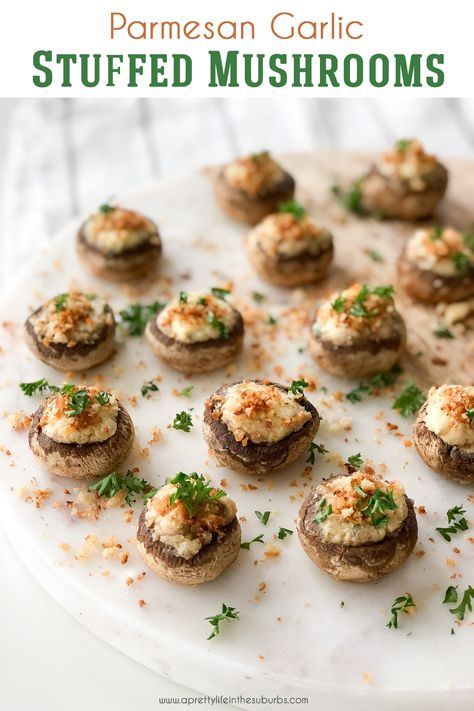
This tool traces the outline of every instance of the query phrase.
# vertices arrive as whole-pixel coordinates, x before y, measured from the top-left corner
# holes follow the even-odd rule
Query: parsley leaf
[[[364,213],[364,210],[362,202],[362,179],[357,179],[351,183],[347,190],[343,190],[339,185],[332,186],[331,191],[333,195],[344,209],[351,213],[360,215]]]
[[[57,295],[54,300],[55,304],[55,311],[58,312],[62,311],[65,307],[67,301],[69,297],[69,293],[63,293],[58,295]]]
[[[156,301],[147,305],[138,303],[131,304],[119,312],[123,326],[124,326],[130,336],[141,336],[143,333],[148,322],[153,318],[164,308],[165,304],[161,302]]]
[[[324,497],[319,503],[319,513],[315,517],[314,521],[318,523],[322,523],[333,513],[332,504],[326,505],[326,500]]]
[[[360,382],[358,386],[346,394],[346,399],[353,403],[356,403],[362,401],[362,397],[364,393],[371,394],[372,392],[371,388],[366,383]]]
[[[192,419],[192,415],[186,411],[182,411],[176,414],[172,424],[173,428],[177,430],[181,430],[185,432],[190,432],[190,428],[193,426]]]
[[[231,291],[227,289],[223,288],[212,287],[211,290],[212,295],[220,299],[225,299],[225,297],[231,293]]]
[[[296,221],[300,221],[304,218],[307,213],[305,209],[297,200],[292,199],[278,204],[278,211],[281,213],[287,213],[292,214]]]
[[[38,393],[42,393],[47,390],[53,393],[57,393],[60,389],[56,386],[51,384],[44,378],[37,381],[20,383],[19,387],[25,395],[30,397]]]
[[[457,587],[459,586],[450,586],[446,589],[444,598],[442,603],[456,603],[458,600],[458,596]]]
[[[211,309],[207,314],[207,322],[214,328],[219,332],[220,337],[227,339],[229,338],[229,332],[227,327],[224,322],[217,318]]]
[[[464,233],[463,236],[463,241],[466,246],[472,251],[474,252],[474,232],[470,231],[472,232]]]
[[[392,604],[391,611],[391,617],[387,625],[388,628],[398,628],[398,613],[401,612],[409,614],[409,611],[416,607],[416,605],[410,593],[406,593],[404,596],[400,596],[396,598]]]
[[[194,388],[193,384],[182,389],[178,394],[183,397],[190,397],[193,389]]]
[[[259,535],[252,539],[252,540],[242,543],[241,542],[240,548],[243,549],[249,550],[251,545],[256,542],[263,543],[264,543],[263,538],[263,534],[259,534]]]
[[[179,296],[179,303],[187,304],[188,302],[188,293],[185,291],[180,291]]]
[[[205,620],[209,622],[212,628],[212,633],[208,636],[208,640],[212,639],[217,636],[220,632],[220,622],[226,621],[239,620],[239,611],[236,610],[236,608],[225,605],[227,604],[222,604],[222,610],[219,614],[205,618]]]
[[[444,328],[440,328],[433,331],[433,334],[438,338],[450,339],[454,339],[454,335],[452,333],[447,327],[442,327]]]
[[[80,389],[67,393],[69,400],[69,408],[66,412],[66,417],[75,417],[81,415],[84,411],[89,403],[89,392],[85,389]]]
[[[104,406],[110,403],[110,397],[109,393],[102,391],[96,396],[95,395],[95,399],[100,405]]]
[[[336,312],[340,313],[344,311],[345,301],[345,297],[341,294],[339,294],[337,298],[332,302],[331,301],[331,306]]]
[[[413,381],[408,381],[404,389],[398,396],[393,403],[392,408],[398,410],[403,417],[408,417],[411,415],[416,414],[424,403],[426,398],[425,394],[423,393]]]
[[[473,425],[474,423],[474,408],[468,409],[465,413],[467,417]]]
[[[393,498],[393,492],[376,489],[372,495],[365,501],[358,500],[357,506],[360,510],[362,515],[366,517],[370,517],[371,525],[375,527],[386,527],[387,523],[387,516],[385,515],[385,511],[390,510],[396,510],[398,507]]]
[[[252,294],[252,296],[255,302],[258,303],[262,303],[266,298],[267,297],[263,294],[259,292],[254,291]]]
[[[278,539],[283,540],[289,535],[293,535],[293,531],[289,529],[282,527],[280,527],[280,528],[277,535]]]
[[[105,203],[99,206],[99,211],[102,213],[106,214],[111,212],[115,210],[117,208],[109,204]]]
[[[469,271],[473,269],[473,265],[469,258],[462,252],[457,252],[451,255],[451,259],[454,264],[456,270],[460,272],[465,272]]]
[[[382,389],[390,386],[394,384],[403,370],[400,365],[396,363],[387,371],[379,373],[373,376],[370,380],[370,385],[374,388],[378,389]]]
[[[405,152],[413,142],[413,139],[401,139],[396,142],[396,150],[400,152]]]
[[[469,585],[467,589],[464,592],[460,603],[458,607],[449,610],[452,614],[456,615],[457,619],[463,620],[467,610],[472,612],[472,601],[474,598],[474,589]]]
[[[443,230],[440,226],[435,226],[431,231],[429,237],[430,241],[437,241],[442,238]]]
[[[145,397],[150,393],[159,391],[159,387],[152,381],[147,381],[142,385],[141,390],[141,394],[144,398]]]
[[[307,452],[308,456],[305,462],[314,465],[315,461],[315,451],[321,454],[328,453],[329,450],[325,449],[325,447],[321,444],[317,444],[313,442],[309,445]]]
[[[349,456],[347,461],[350,465],[356,469],[360,469],[365,461],[362,458],[360,453],[357,453],[357,454]]]
[[[261,523],[266,526],[271,515],[271,511],[259,512],[261,511],[256,511],[254,512],[256,516]]]
[[[458,505],[449,509],[447,512],[447,519],[449,526],[445,527],[437,527],[436,530],[447,542],[450,542],[452,535],[456,535],[460,531],[468,530],[469,526],[465,517],[466,510],[463,507]]]
[[[275,326],[278,322],[278,320],[274,317],[272,315],[268,315],[266,323],[268,324],[266,325]]]
[[[171,494],[169,498],[169,506],[172,507],[176,501],[181,501],[185,507],[190,517],[194,517],[203,504],[220,499],[226,495],[225,491],[216,488],[212,486],[211,482],[195,472],[188,474],[180,472],[174,477],[166,482],[176,486],[176,491]]]
[[[365,251],[367,252],[366,253],[372,260],[373,261],[377,263],[382,263],[385,261],[381,254],[377,251],[373,249],[369,249]]]
[[[295,395],[303,395],[304,391],[304,388],[308,386],[310,384],[303,379],[299,379],[297,380],[293,380],[289,387],[288,386],[288,391]]]
[[[120,492],[125,491],[125,500],[130,507],[136,501],[135,494],[145,499],[149,498],[157,492],[157,489],[152,487],[146,480],[137,478],[132,471],[128,470],[124,476],[114,472],[107,475],[98,481],[91,484],[88,488],[89,491],[95,491],[99,497],[112,498]]]

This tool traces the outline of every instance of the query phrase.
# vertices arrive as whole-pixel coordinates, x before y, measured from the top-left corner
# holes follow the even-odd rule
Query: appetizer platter
[[[335,708],[381,702],[390,710],[410,701],[418,709],[442,709],[449,701],[467,709],[474,692],[470,659],[474,626],[474,301],[474,163],[430,157],[416,141],[402,141],[383,157],[339,152],[272,157],[266,152],[130,191],[79,220],[37,250],[34,266],[22,274],[1,305],[0,516],[11,541],[28,568],[61,604],[92,631],[141,663],[200,692],[233,696],[236,705],[251,709],[253,696],[308,697],[313,705],[330,695]]]

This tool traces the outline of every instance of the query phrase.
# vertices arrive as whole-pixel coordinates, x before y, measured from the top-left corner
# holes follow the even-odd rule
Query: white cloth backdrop
[[[181,172],[208,163],[227,160],[236,154],[265,149],[276,151],[299,151],[323,148],[383,149],[399,137],[421,137],[429,149],[444,155],[474,155],[474,100],[360,100],[304,100],[243,99],[162,100],[132,99],[90,100],[21,100],[15,107],[6,135],[7,151],[4,170],[0,254],[0,279],[5,286],[20,265],[33,256],[35,244],[47,238],[72,217],[93,209],[102,201],[128,188],[173,172]]]

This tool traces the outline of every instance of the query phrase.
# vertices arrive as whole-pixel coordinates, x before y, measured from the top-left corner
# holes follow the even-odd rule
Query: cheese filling
[[[429,186],[429,177],[439,164],[435,156],[426,154],[420,142],[414,140],[410,141],[400,141],[395,150],[385,153],[377,166],[379,173],[389,180],[392,190],[403,192],[407,189],[414,192],[424,192]]]
[[[175,492],[177,487],[173,484],[166,484],[147,502],[145,518],[146,525],[152,530],[152,538],[171,548],[173,555],[179,556],[187,560],[193,558],[204,546],[209,544],[222,529],[232,521],[236,514],[236,505],[227,495],[215,501],[211,500],[203,505],[195,516],[191,518],[182,502],[177,500],[170,508],[169,502],[170,496]]]
[[[381,541],[390,533],[397,530],[407,518],[408,510],[404,495],[404,489],[399,482],[386,482],[370,471],[359,471],[349,476],[341,476],[323,483],[316,488],[314,494],[316,502],[315,507],[316,515],[312,525],[319,525],[324,542],[351,546],[356,546]]]
[[[105,441],[114,435],[117,429],[117,421],[119,410],[118,401],[112,395],[103,393],[96,388],[83,386],[74,386],[74,390],[68,394],[59,393],[47,399],[44,405],[40,425],[44,434],[57,443],[74,444],[83,444],[96,443]],[[68,415],[74,407],[74,397],[80,402],[88,401],[86,406],[80,414],[70,416]],[[103,399],[104,394],[108,400],[105,404],[101,404],[97,398]]]
[[[428,429],[439,436],[446,444],[474,450],[474,386],[444,385],[438,388],[434,387],[429,390],[426,413],[424,419],[425,424]]]
[[[330,300],[322,304],[318,311],[312,329],[315,336],[336,345],[346,346],[363,339],[385,339],[394,335],[394,329],[398,328],[398,316],[393,299],[389,291],[387,296],[379,295],[364,285],[355,284],[348,289],[339,293],[335,293]]]
[[[136,212],[118,207],[108,207],[107,211],[100,211],[91,215],[84,224],[83,233],[87,242],[101,251],[105,253],[119,254],[125,250],[131,249],[147,242],[159,244],[160,240],[157,234],[155,225],[148,219]]]
[[[252,197],[257,197],[272,191],[284,179],[285,173],[279,164],[272,158],[268,152],[263,152],[246,157],[240,158],[225,166],[223,170],[223,176],[228,185],[236,190],[242,191]]]
[[[280,389],[271,384],[260,383],[252,381],[244,381],[231,386],[223,396],[217,396],[217,406],[215,413],[233,435],[236,441],[246,446],[249,441],[258,444],[272,444],[281,440],[291,434],[300,430],[311,419],[311,415],[299,402],[300,396]]]
[[[464,272],[474,269],[474,248],[472,247],[474,236],[470,235],[464,235],[457,230],[450,228],[442,229],[435,228],[417,230],[406,246],[406,257],[420,269],[444,276],[460,276]]]
[[[78,292],[72,292],[59,295],[45,303],[38,312],[29,319],[38,339],[47,346],[52,343],[59,344],[64,344],[70,347],[83,343],[94,343],[104,328],[113,325],[114,321],[112,313],[106,309],[106,304],[104,300],[94,295],[85,294]]]
[[[318,255],[329,248],[332,243],[331,234],[326,230],[317,226],[310,217],[306,216],[299,220],[291,213],[277,213],[267,217],[254,229],[249,233],[249,241],[251,245],[257,246],[269,256],[274,258],[279,256],[289,258],[296,257],[302,254]]]
[[[220,338],[228,338],[236,323],[239,313],[225,300],[206,293],[194,292],[190,293],[182,292],[180,296],[169,303],[159,314],[156,321],[158,328],[167,336],[186,344],[199,343]]]

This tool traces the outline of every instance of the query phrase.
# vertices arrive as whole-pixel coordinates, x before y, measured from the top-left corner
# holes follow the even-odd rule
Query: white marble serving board
[[[331,708],[368,709],[368,704],[383,703],[385,709],[398,709],[407,702],[417,709],[468,708],[474,696],[471,656],[474,614],[458,625],[442,601],[447,585],[474,583],[471,531],[459,534],[449,545],[435,532],[450,505],[465,504],[468,519],[474,518],[468,490],[444,481],[429,471],[409,445],[411,423],[392,410],[393,393],[353,405],[336,393],[349,391],[357,383],[330,378],[318,370],[305,349],[307,329],[296,326],[307,302],[301,293],[269,288],[253,275],[242,247],[243,228],[224,217],[215,204],[206,172],[157,183],[120,197],[120,203],[144,212],[159,223],[164,245],[164,259],[159,279],[141,294],[88,277],[74,256],[75,223],[46,245],[38,245],[35,269],[22,274],[1,307],[0,396],[0,512],[3,525],[24,562],[60,603],[97,635],[154,670],[201,692],[238,696],[308,696],[315,705],[331,698]],[[156,486],[179,470],[204,472],[218,484],[223,478],[238,507],[245,541],[263,532],[266,543],[242,550],[235,564],[215,583],[190,589],[167,583],[146,571],[133,542],[140,504],[136,503],[131,521],[126,521],[127,506],[101,510],[97,521],[79,516],[88,507],[78,502],[87,486],[48,476],[28,450],[26,431],[13,431],[8,417],[21,409],[30,414],[42,398],[24,398],[17,383],[44,377],[59,385],[64,376],[32,358],[21,340],[21,325],[30,310],[52,295],[76,287],[105,294],[117,311],[131,301],[165,299],[175,290],[224,286],[230,278],[234,284],[232,298],[257,325],[248,327],[244,353],[232,368],[189,378],[174,372],[153,357],[143,339],[122,336],[113,361],[76,378],[76,382],[97,382],[118,391],[136,424],[137,442],[125,467],[139,467],[139,474]],[[296,533],[282,541],[275,538],[280,526],[295,530],[296,511],[311,485],[341,469],[341,461],[358,452],[378,469],[385,465],[388,478],[399,478],[416,504],[427,511],[418,517],[420,533],[415,553],[399,571],[377,584],[358,586],[336,582],[316,568],[302,551]],[[286,383],[301,374],[318,385],[306,393],[324,418],[315,442],[323,442],[331,455],[319,455],[310,474],[303,460],[272,478],[252,481],[217,465],[209,456],[201,432],[203,402],[220,384],[244,377],[269,377]],[[336,251],[354,250],[356,242],[347,242],[351,225],[335,218],[326,193],[312,196],[322,222],[326,215],[336,234]],[[208,642],[209,626],[205,618],[218,612],[223,602],[240,610],[240,621],[223,625],[221,636]],[[417,604],[416,615],[402,615],[398,631],[386,628],[393,599],[409,591]],[[114,537],[129,555],[127,564],[103,557],[101,544]],[[169,428],[175,413],[192,408],[194,427],[189,434]],[[161,390],[145,400],[139,393],[142,383],[159,374]],[[366,234],[383,250],[384,224],[369,221]],[[86,536],[95,536],[100,547],[81,560]],[[376,282],[376,266],[367,257],[364,277]],[[47,489],[53,493],[36,508],[34,492]],[[191,398],[177,397],[172,390],[194,385]],[[259,522],[253,511],[272,511],[267,527]],[[295,173],[309,160],[287,158]],[[325,157],[326,172],[337,170],[337,159]],[[252,300],[252,291],[263,292],[267,298],[261,305]],[[153,427],[161,428],[161,441],[151,444]],[[316,299],[329,289],[324,284],[309,295]],[[264,323],[269,313],[279,320],[275,328]],[[239,698],[237,705],[252,708],[252,700]],[[318,171],[318,158],[312,158],[313,171]],[[357,232],[366,233],[359,221]],[[307,195],[314,185],[305,184]]]

